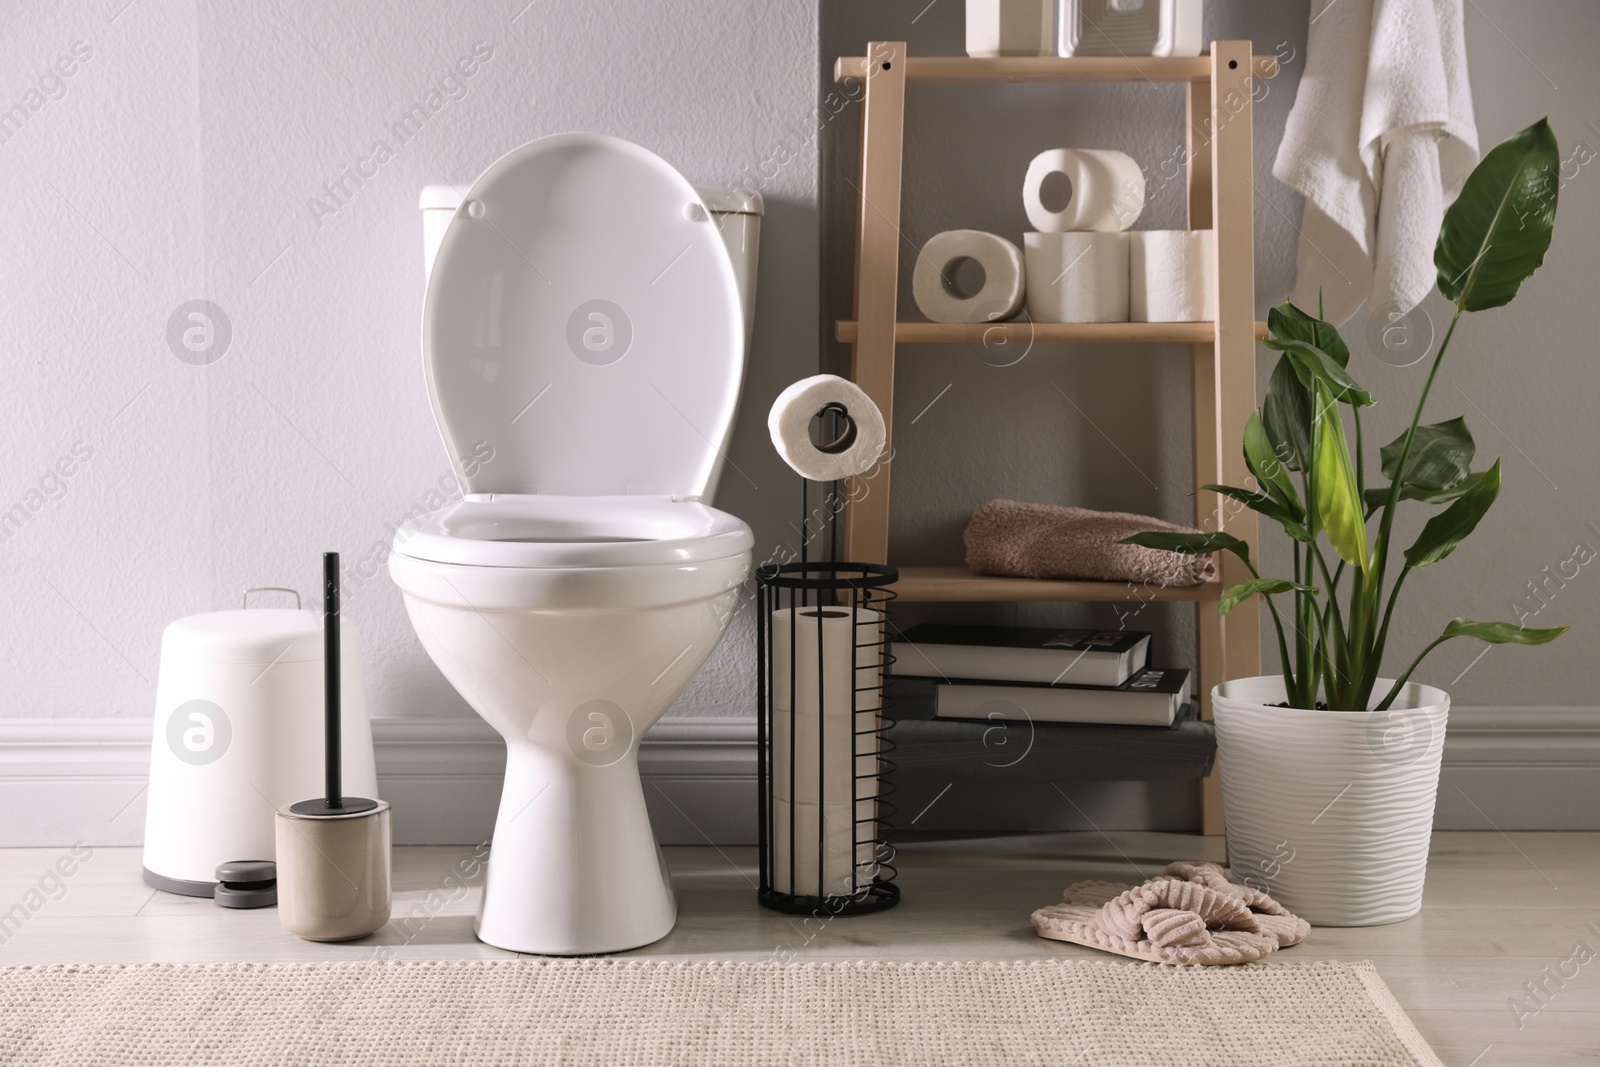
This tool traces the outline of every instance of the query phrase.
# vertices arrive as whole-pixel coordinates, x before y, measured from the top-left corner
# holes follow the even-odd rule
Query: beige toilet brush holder
[[[339,555],[324,553],[325,795],[278,809],[275,828],[279,915],[285,930],[312,941],[343,941],[367,936],[386,924],[391,912],[390,805],[385,801],[344,795],[341,780]]]
[[[374,809],[346,814],[302,814],[289,807],[278,810],[276,822],[279,915],[283,928],[302,938],[315,941],[343,941],[367,936],[382,927],[391,916],[390,805],[380,800]]]

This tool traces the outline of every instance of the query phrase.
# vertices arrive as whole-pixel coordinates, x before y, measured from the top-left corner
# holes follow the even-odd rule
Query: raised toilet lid
[[[702,496],[729,436],[743,370],[743,323],[735,277],[715,223],[692,186],[665,161],[635,144],[605,135],[577,133],[546,137],[517,148],[493,164],[475,181],[447,230],[430,275],[423,317],[423,354],[434,413],[467,493]]]

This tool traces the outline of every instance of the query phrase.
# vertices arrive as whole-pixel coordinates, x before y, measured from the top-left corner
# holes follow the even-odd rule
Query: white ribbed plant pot
[[[1376,926],[1408,919],[1420,910],[1450,697],[1440,689],[1409,682],[1391,710],[1359,712],[1307,710],[1268,706],[1286,699],[1281,676],[1229,680],[1213,689],[1213,707],[1231,868],[1235,879],[1265,890],[1292,912],[1318,926]],[[1393,685],[1387,679],[1379,681],[1373,703],[1380,701]]]

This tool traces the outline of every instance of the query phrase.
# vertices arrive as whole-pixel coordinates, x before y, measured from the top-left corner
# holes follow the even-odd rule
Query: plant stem
[[[1434,649],[1451,638],[1445,636],[1441,636],[1425,647],[1395,681],[1389,692],[1381,703],[1372,710],[1379,711],[1388,710],[1414,671],[1424,658]]]
[[[1459,302],[1432,364],[1409,423],[1401,452],[1383,509],[1378,537],[1374,547],[1374,564],[1370,589],[1361,611],[1361,617],[1368,620],[1376,614],[1385,578],[1393,524],[1419,423],[1436,377],[1464,309]],[[1370,695],[1380,671],[1387,625],[1374,635],[1364,626],[1360,635],[1362,660],[1357,693],[1363,707]],[[1403,571],[1390,595],[1390,610],[1403,577]],[[1352,614],[1356,615],[1356,606],[1352,602]]]
[[[1277,637],[1284,676],[1286,694],[1293,694],[1295,681],[1287,649],[1281,617],[1270,596],[1261,593],[1262,599],[1266,602],[1272,617]],[[1261,577],[1258,570],[1248,558],[1241,557],[1252,577],[1259,579]]]
[[[1350,710],[1338,706],[1345,703],[1345,688],[1350,679],[1348,668],[1349,643],[1346,639],[1342,615],[1335,594],[1328,598],[1328,619],[1323,622],[1324,642],[1331,644],[1325,651],[1324,659],[1328,666],[1325,688],[1330,708],[1337,710]],[[1312,544],[1313,556],[1331,587],[1333,580],[1319,547]],[[1331,643],[1326,636],[1331,633]]]
[[[1330,591],[1328,606],[1334,622],[1342,632],[1343,628],[1342,615],[1336,598],[1337,582],[1327,566],[1325,559],[1316,544],[1312,543],[1308,546],[1315,561],[1320,568],[1329,587]]]
[[[1369,700],[1378,675],[1386,646],[1390,623],[1397,603],[1399,592],[1412,568],[1406,565],[1396,577],[1387,603],[1380,628],[1373,643],[1370,662],[1375,665],[1364,679],[1358,697],[1364,703]]]
[[[1375,561],[1374,587],[1380,595],[1386,571],[1387,558],[1394,518],[1418,425],[1433,384],[1463,311],[1463,306],[1457,304],[1445,336],[1433,362],[1409,424],[1399,461],[1395,468],[1397,476],[1391,482],[1388,498],[1385,502],[1378,538],[1374,549]],[[1374,664],[1374,672],[1379,665]]]
[[[1359,498],[1364,500],[1365,496],[1364,465],[1364,452],[1362,428],[1359,412],[1361,408],[1353,403],[1351,407],[1354,423],[1354,445],[1356,468],[1357,492]]]
[[[1271,613],[1280,653],[1280,657],[1285,684],[1285,692],[1292,698],[1298,692],[1296,679],[1288,652],[1283,625],[1278,610],[1272,600],[1271,596],[1263,595]]]

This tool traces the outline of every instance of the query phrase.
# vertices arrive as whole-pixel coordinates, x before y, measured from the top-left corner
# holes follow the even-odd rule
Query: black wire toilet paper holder
[[[768,563],[757,568],[758,806],[759,904],[784,913],[826,916],[862,914],[885,910],[899,902],[900,893],[887,832],[894,813],[890,730],[894,720],[884,718],[884,682],[893,659],[888,646],[888,605],[896,598],[897,569],[881,564],[810,560],[809,483],[802,479],[803,524],[800,559],[785,563]],[[817,629],[818,713],[815,717],[818,788],[814,841],[797,822],[798,802],[790,795],[787,827],[779,827],[775,792],[777,743],[776,686],[788,685],[788,709],[796,708],[798,635],[814,617]],[[829,723],[845,717],[827,708],[824,678],[828,675],[821,609],[838,608],[851,615],[850,753],[849,796],[830,796],[826,740]],[[830,878],[829,843],[824,812],[848,800],[851,831],[848,879]],[[786,680],[774,677],[773,617],[784,610],[789,614],[789,668]],[[787,781],[795,784],[802,716],[788,715]],[[802,877],[801,859],[806,849],[816,849],[816,880]],[[837,523],[832,522],[832,556],[838,553]],[[787,839],[787,854],[779,855],[780,839]],[[841,441],[852,430],[847,418]],[[834,500],[840,483],[833,482]]]

